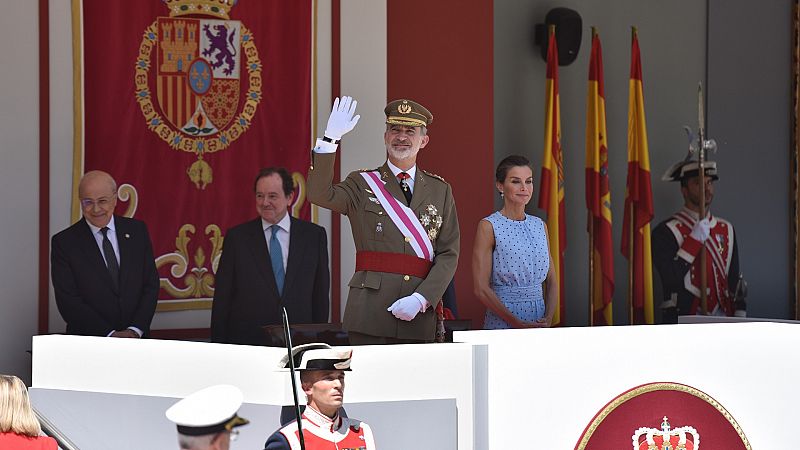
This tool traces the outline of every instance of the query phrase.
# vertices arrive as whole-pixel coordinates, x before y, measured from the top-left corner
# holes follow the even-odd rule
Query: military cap
[[[666,171],[662,177],[662,181],[679,181],[695,177],[699,175],[699,161],[682,161],[673,165]],[[704,170],[705,176],[712,178],[714,180],[718,180],[718,175],[716,162],[708,160],[704,162]]]
[[[352,349],[335,349],[328,344],[320,343],[311,343],[297,346],[292,349],[292,356],[296,370],[336,370],[351,371],[350,366],[352,354]],[[289,359],[287,354],[279,361],[279,368],[289,368]]]
[[[433,115],[427,108],[411,100],[405,99],[398,99],[389,103],[384,110],[386,117],[386,123],[390,124],[408,126],[428,126],[433,120]]]
[[[166,417],[177,425],[178,433],[189,436],[200,436],[218,433],[226,430],[230,432],[233,428],[250,423],[247,419],[239,417],[237,413],[243,402],[243,394],[237,387],[230,385],[215,385],[196,392],[177,402],[166,411]]]

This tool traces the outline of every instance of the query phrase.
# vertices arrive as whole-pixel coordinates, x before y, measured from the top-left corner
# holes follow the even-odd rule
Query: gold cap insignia
[[[426,108],[418,103],[408,99],[398,99],[389,103],[384,110],[387,118],[385,123],[390,124],[415,127],[419,126],[424,127],[428,126],[433,120],[433,114]]]

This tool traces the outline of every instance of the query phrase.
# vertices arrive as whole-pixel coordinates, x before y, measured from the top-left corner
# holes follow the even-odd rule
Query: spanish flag
[[[643,95],[641,60],[637,32],[634,27],[632,34],[632,49],[629,88],[628,139],[628,169],[621,252],[628,259],[629,273],[629,318],[631,323],[654,324],[651,244],[650,237],[650,222],[653,217],[653,206],[651,186],[649,157]]]
[[[558,287],[557,301],[558,306],[554,314],[552,323],[553,327],[560,324],[564,321],[564,301],[563,256],[566,246],[566,232],[564,202],[564,176],[562,160],[560,116],[558,81],[558,55],[554,25],[549,26],[549,40],[547,56],[545,111],[545,130],[544,155],[541,176],[540,193],[538,206],[547,212],[548,239],[550,252],[554,266],[556,278],[554,285]]]
[[[589,66],[587,105],[586,150],[586,202],[588,213],[587,231],[590,237],[590,283],[591,324],[613,325],[612,302],[614,287],[611,200],[608,177],[608,159],[602,54],[599,37],[593,26],[592,31],[592,47]]]

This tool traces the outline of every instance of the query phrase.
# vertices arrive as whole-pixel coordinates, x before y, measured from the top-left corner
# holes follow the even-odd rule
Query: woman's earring
[[[501,198],[504,198],[504,192],[500,191],[499,193]]]

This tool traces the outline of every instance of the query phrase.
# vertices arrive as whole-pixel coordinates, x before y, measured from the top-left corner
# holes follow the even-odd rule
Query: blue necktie
[[[283,286],[284,284],[285,272],[283,263],[282,250],[281,244],[277,238],[277,232],[279,228],[277,225],[272,225],[271,229],[272,233],[271,234],[269,250],[271,263],[274,274],[277,287],[279,294],[282,295]]]

